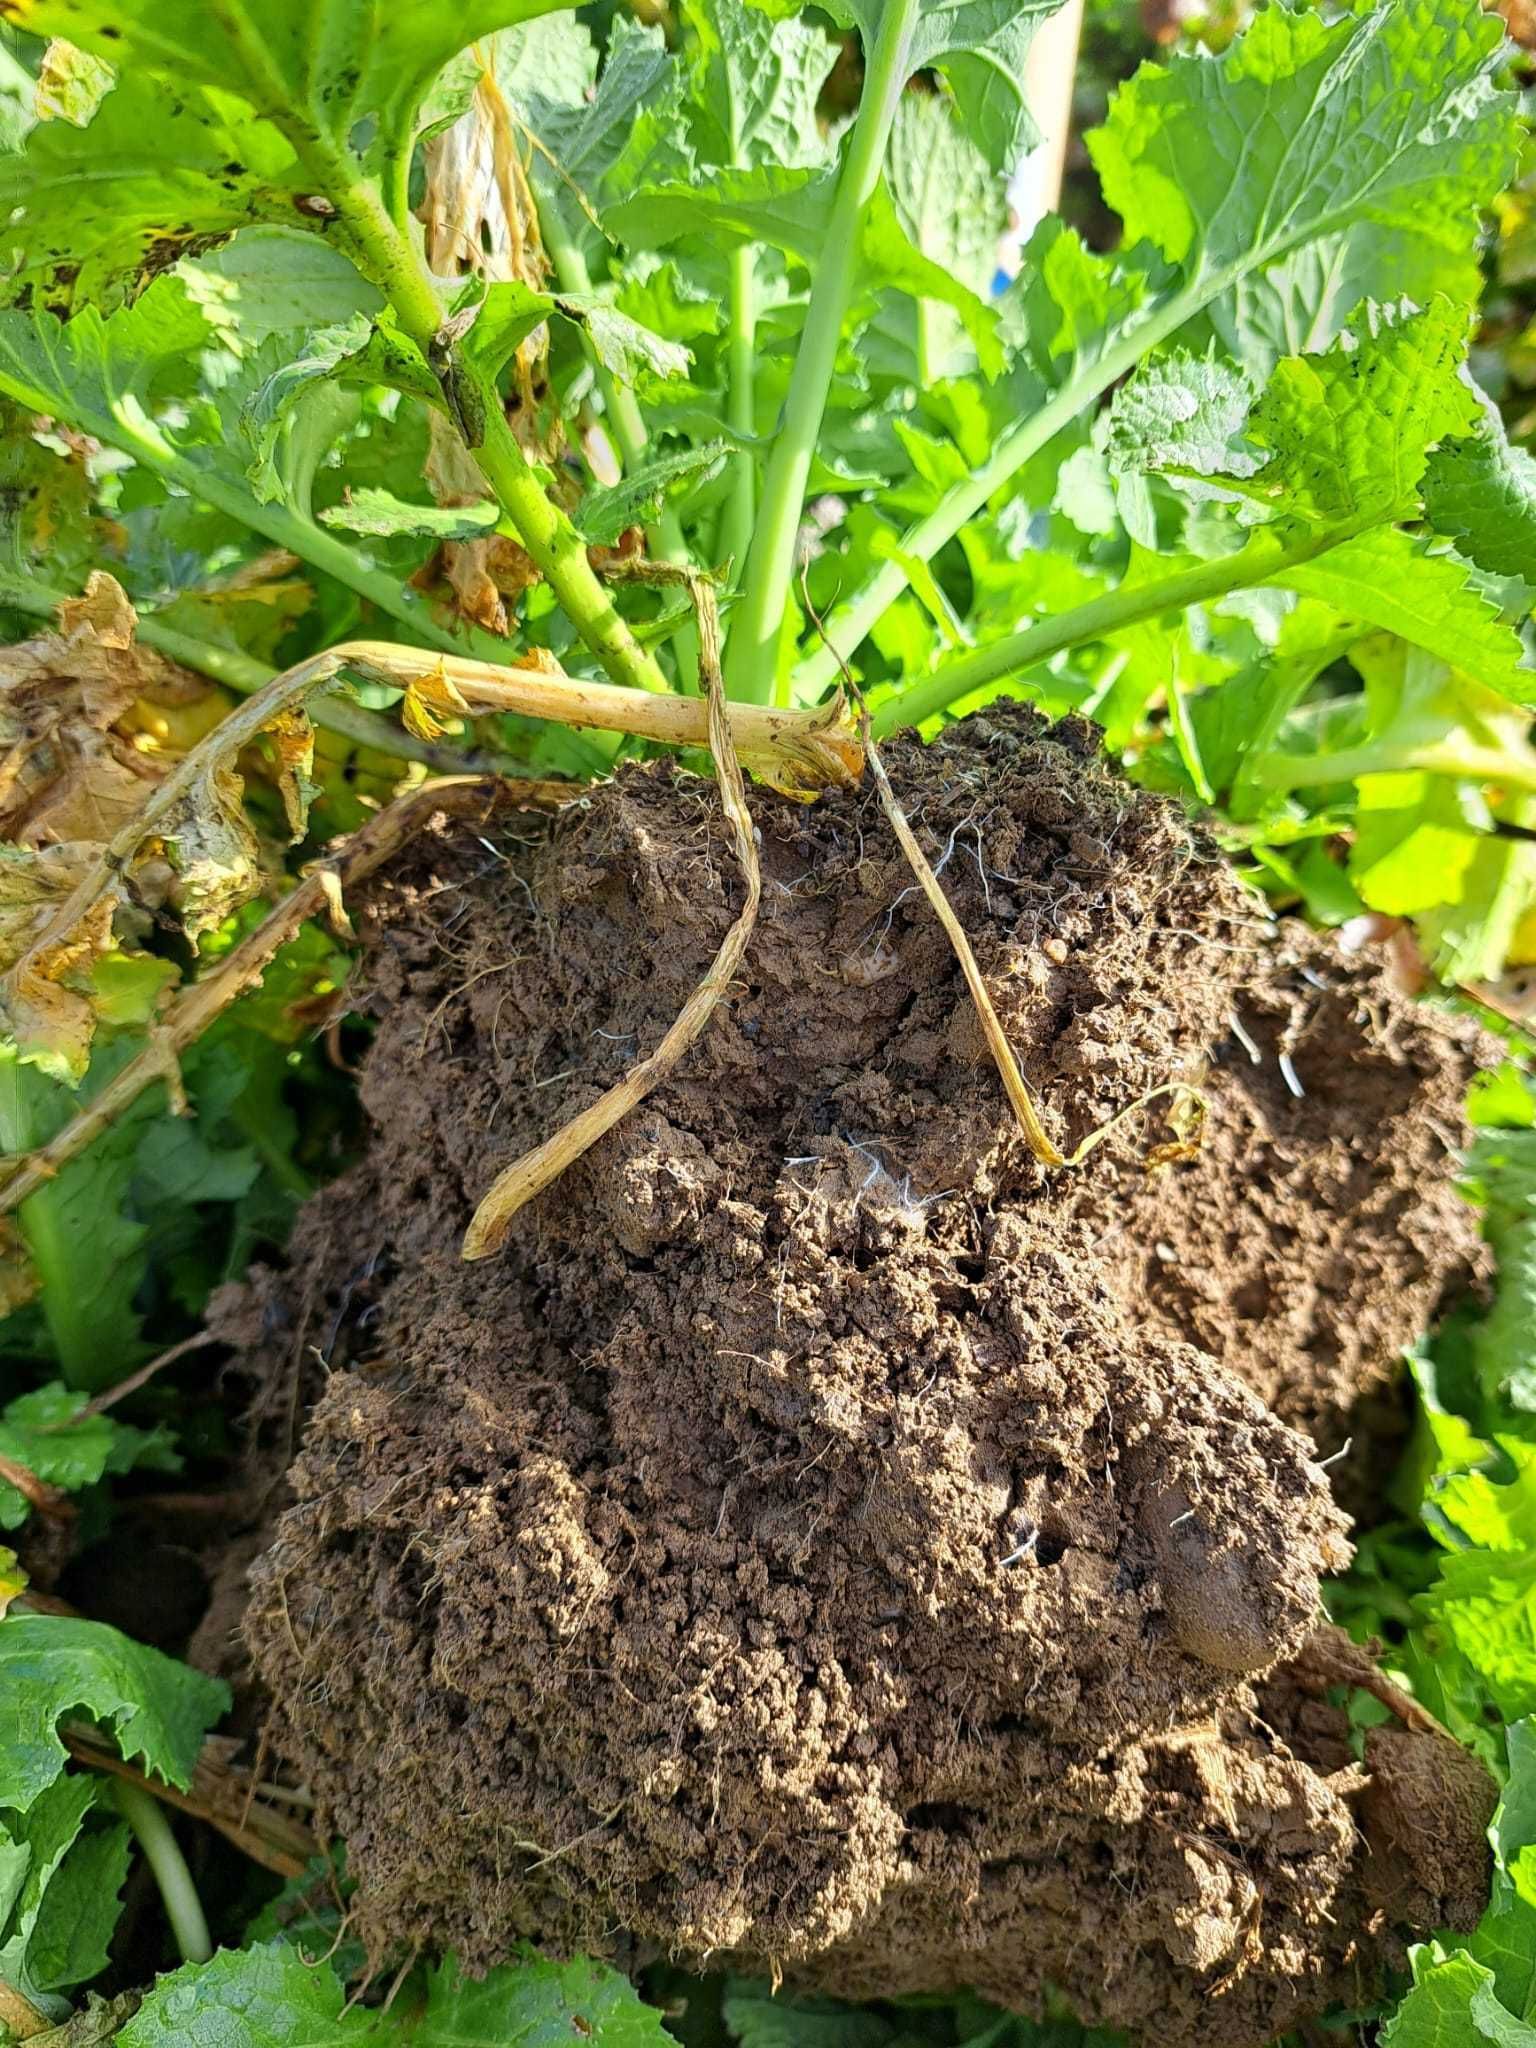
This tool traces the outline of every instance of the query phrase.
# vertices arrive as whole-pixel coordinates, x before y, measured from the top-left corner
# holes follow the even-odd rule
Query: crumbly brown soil
[[[662,767],[633,769],[552,823],[504,818],[418,846],[368,903],[371,1151],[305,1212],[287,1273],[262,1277],[227,1314],[258,1356],[319,1360],[326,1376],[245,1624],[284,1748],[347,1843],[370,1938],[450,1943],[478,1967],[525,1935],[627,1957],[666,1952],[776,1970],[852,1997],[968,1985],[1027,2010],[1053,1985],[1085,2013],[1161,2044],[1257,2043],[1334,1998],[1364,1999],[1410,1933],[1477,1911],[1489,1791],[1436,1737],[1383,1729],[1361,1762],[1307,1662],[1321,1575],[1346,1561],[1345,1523],[1301,1423],[1325,1436],[1478,1259],[1472,1222],[1450,1191],[1471,1042],[1297,928],[1280,933],[1180,812],[1109,777],[1088,728],[1016,711],[886,751],[892,778],[934,854],[1063,1149],[1170,1079],[1198,1083],[1212,1107],[1200,1155],[1148,1178],[1139,1161],[1168,1131],[1138,1112],[1074,1173],[1043,1176],[1013,1128],[952,957],[868,790],[801,807],[756,796],[766,892],[746,971],[677,1076],[525,1213],[501,1258],[466,1267],[457,1248],[475,1200],[508,1159],[549,1134],[659,1038],[709,961],[740,897],[712,787]]]

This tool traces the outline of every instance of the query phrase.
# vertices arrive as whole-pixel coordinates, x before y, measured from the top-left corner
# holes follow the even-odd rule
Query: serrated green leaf
[[[473,538],[495,527],[500,517],[499,507],[489,500],[465,506],[454,507],[406,502],[381,488],[366,486],[353,490],[344,503],[326,508],[319,515],[321,523],[341,530],[383,537],[416,536],[442,540]]]
[[[1244,431],[1255,396],[1254,385],[1244,370],[1208,353],[1202,357],[1178,348],[1147,363],[1116,395],[1109,411],[1107,454],[1112,472],[1184,470],[1242,476],[1259,467],[1263,457],[1244,445]]]
[[[820,27],[791,16],[777,20],[741,0],[692,0],[685,13],[695,39],[688,57],[693,89],[686,109],[687,147],[697,163],[714,166],[811,165],[826,163],[833,153],[818,117],[818,98],[837,57],[837,46]]]
[[[369,176],[379,177],[400,163],[414,136],[424,96],[446,62],[475,40],[547,10],[543,0],[469,0],[454,9],[360,8],[356,0],[271,0],[259,10],[188,9],[169,15],[157,0],[15,0],[11,20],[35,33],[62,36],[120,67],[124,76],[169,79],[180,94],[190,86],[237,96],[265,123],[271,124],[312,169],[311,186],[325,187],[324,167],[354,158]],[[146,98],[145,113],[164,104],[164,89]]]
[[[124,427],[141,430],[151,407],[159,397],[185,395],[196,375],[198,353],[215,338],[204,312],[190,301],[179,280],[157,279],[135,304],[105,319],[94,307],[84,309],[67,324],[46,313],[0,312],[0,388],[34,412],[64,417],[99,438],[117,442]]]
[[[17,255],[10,267],[14,285],[29,287],[38,303],[64,310],[85,304],[107,309],[178,259],[251,222],[292,222],[299,167],[289,142],[236,98],[192,86],[173,95],[130,76],[109,91],[88,127],[45,121],[32,130],[21,153],[0,159],[0,207],[12,220],[7,236]]]
[[[99,1623],[62,1617],[10,1613],[0,1621],[0,1805],[24,1811],[62,1775],[68,1755],[55,1730],[61,1717],[79,1711],[110,1730],[124,1757],[183,1790],[189,1783],[205,1732],[230,1704],[227,1687]]]
[[[553,301],[556,311],[582,328],[598,362],[621,382],[630,385],[643,375],[672,378],[685,376],[692,356],[686,348],[648,330],[603,299],[591,294],[562,294]]]
[[[440,402],[438,382],[412,343],[360,310],[338,325],[313,334],[297,354],[290,354],[291,337],[275,336],[257,356],[246,376],[253,387],[240,412],[240,426],[255,452],[248,472],[257,501],[267,502],[292,496],[276,458],[279,441],[296,408],[330,380],[341,377],[389,383],[431,403]]]
[[[117,2038],[122,2048],[342,2048],[342,2044],[374,2042],[383,2039],[376,2016],[348,2003],[346,1990],[328,1960],[307,1958],[294,1944],[277,1941],[237,1950],[219,1949],[206,1964],[188,1964],[159,1978]]]
[[[1313,561],[1285,571],[1280,579],[1285,586],[1324,601],[1342,617],[1388,631],[1460,669],[1513,703],[1536,702],[1536,671],[1523,667],[1521,641],[1469,579],[1467,567],[1452,555],[1438,553],[1396,529],[1382,528],[1349,540]]]
[[[686,483],[698,483],[718,473],[729,451],[726,443],[715,441],[657,456],[625,476],[617,485],[588,493],[575,516],[580,530],[588,543],[613,546],[627,529],[656,519],[670,491]]]
[[[75,1420],[86,1399],[85,1394],[55,1383],[17,1397],[0,1414],[0,1453],[21,1464],[45,1483],[72,1494],[98,1482],[109,1472],[124,1472],[141,1465],[160,1470],[177,1470],[180,1464],[163,1433],[141,1431],[102,1413]],[[29,1504],[15,1488],[0,1481],[0,1528],[17,1528],[29,1517]]]
[[[1536,580],[1536,462],[1526,449],[1510,444],[1497,408],[1485,402],[1480,423],[1473,434],[1435,452],[1430,458],[1422,488],[1425,516],[1437,532],[1454,541],[1463,555],[1491,573]]]
[[[1327,299],[1315,292],[1301,346],[1318,348],[1360,300],[1393,301],[1406,293],[1422,304],[1438,292],[1463,305],[1477,296],[1476,211],[1510,177],[1517,141],[1511,104],[1491,82],[1503,32],[1497,23],[1454,0],[1396,0],[1330,20],[1314,10],[1296,11],[1278,2],[1261,11],[1219,59],[1193,55],[1144,68],[1115,95],[1106,124],[1088,139],[1109,203],[1122,217],[1128,246],[1144,240],[1184,270],[1186,293],[1206,305],[1218,300],[1217,323],[1242,357],[1262,360],[1265,336],[1277,342],[1288,330],[1282,309],[1267,317],[1255,302],[1286,297],[1289,280],[1261,275],[1303,256],[1333,283]],[[1246,278],[1246,301],[1236,301],[1235,288]],[[1340,278],[1351,296],[1340,303]]]
[[[237,1951],[219,1950],[207,1965],[188,1965],[159,1980],[119,2039],[128,2048],[299,2048],[341,2048],[354,2042],[380,2048],[393,2041],[416,2048],[570,2048],[581,2041],[593,2048],[667,2048],[660,2012],[643,2004],[627,1980],[608,1966],[581,1957],[563,1965],[532,1957],[494,1969],[478,1981],[463,1976],[450,1958],[402,1991],[386,2013],[347,2005],[344,1988],[328,1960],[306,1961],[299,1947],[278,1940]]]
[[[423,2048],[572,2048],[587,2041],[595,2048],[666,2048],[669,2040],[659,2011],[643,2003],[626,1977],[608,1965],[581,1956],[561,1964],[531,1954],[475,1980],[462,1974],[451,1958],[428,1971],[425,1996],[416,2013],[404,2015],[403,2037]]]
[[[1365,309],[1357,335],[1345,335],[1322,354],[1283,358],[1275,367],[1247,424],[1247,437],[1269,457],[1243,487],[1291,517],[1317,525],[1398,519],[1411,514],[1432,446],[1475,425],[1476,399],[1462,379],[1470,323],[1465,308],[1439,296],[1421,313],[1401,315]]]
[[[1536,2028],[1508,2011],[1497,1998],[1492,1972],[1465,1953],[1447,1956],[1437,1943],[1413,1949],[1414,1986],[1381,2030],[1382,2048],[1536,2048]]]

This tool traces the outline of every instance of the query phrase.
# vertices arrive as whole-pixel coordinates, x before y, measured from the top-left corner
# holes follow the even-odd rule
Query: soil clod
[[[1478,1267],[1475,1226],[1453,1190],[1461,1095],[1477,1046],[1301,930],[1280,931],[1178,809],[1109,775],[1088,726],[1012,709],[885,750],[891,780],[964,925],[1053,1142],[1063,1153],[1156,1088],[1186,1084],[1211,1105],[1200,1154],[1148,1176],[1142,1160],[1167,1133],[1154,1106],[1114,1131],[1077,1174],[1045,1173],[1011,1117],[953,954],[868,789],[831,792],[809,809],[755,794],[764,896],[750,951],[705,1034],[641,1107],[515,1218],[500,1257],[466,1266],[458,1246],[479,1192],[657,1044],[739,914],[741,882],[712,787],[662,766],[633,769],[554,818],[446,831],[406,853],[362,909],[376,1037],[362,1082],[373,1146],[302,1218],[289,1266],[233,1311],[269,1358],[322,1361],[326,1373],[245,1625],[283,1748],[347,1847],[369,1938],[450,1944],[480,1968],[527,1936],[600,1953],[724,1958],[854,1997],[966,1986],[1028,2011],[1059,1989],[1085,2014],[1167,2044],[1260,2043],[1336,1997],[1363,1998],[1412,1935],[1468,1912],[1486,1856],[1478,1775],[1431,1732],[1383,1730],[1360,1762],[1325,1685],[1304,1682],[1323,1576],[1347,1561],[1346,1527],[1317,1451],[1437,1303]]]

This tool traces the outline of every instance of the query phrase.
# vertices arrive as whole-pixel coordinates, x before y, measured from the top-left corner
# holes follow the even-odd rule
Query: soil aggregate
[[[1027,2012],[1058,1991],[1082,2014],[1172,2047],[1261,2043],[1337,1998],[1363,2001],[1417,1934],[1477,1917],[1492,1789],[1446,1738],[1388,1725],[1358,1755],[1317,1663],[1320,1579],[1348,1562],[1347,1523],[1320,1462],[1440,1303],[1482,1270],[1474,1217],[1453,1186],[1476,1035],[1396,993],[1371,965],[1268,913],[1181,810],[1110,775],[1089,726],[1010,707],[884,757],[975,946],[998,1008],[1061,1149],[1125,1115],[1079,1170],[1047,1175],[1014,1128],[954,960],[867,787],[801,806],[754,792],[765,893],[743,973],[682,1068],[521,1217],[502,1256],[466,1266],[458,1246],[478,1195],[657,1042],[707,965],[741,898],[712,784],[665,765],[632,766],[550,821],[505,813],[419,841],[353,910],[366,944],[368,1154],[303,1213],[287,1265],[223,1299],[220,1328],[258,1379],[310,1372],[317,1395],[244,1622],[277,1743],[348,1844],[359,1928],[372,1945],[443,1943],[479,1969],[531,1936],[560,1951],[720,1960],[854,1998],[966,1986]],[[1170,1131],[1147,1093],[1175,1080],[1200,1089],[1209,1115],[1193,1157],[1147,1171]]]

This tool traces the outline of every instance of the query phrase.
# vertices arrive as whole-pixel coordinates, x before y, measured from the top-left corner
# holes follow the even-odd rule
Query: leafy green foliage
[[[71,1494],[99,1482],[105,1475],[141,1468],[175,1472],[181,1464],[164,1429],[144,1431],[106,1414],[82,1415],[85,1396],[55,1383],[14,1398],[0,1413],[0,1454],[20,1464],[44,1483]],[[15,1487],[0,1481],[0,1528],[13,1529],[22,1525],[31,1510]]]
[[[207,1966],[187,1966],[160,1980],[119,2037],[124,2048],[174,2048],[192,2040],[202,2048],[340,2048],[347,2044],[415,2043],[415,2048],[467,2048],[479,2042],[502,2048],[562,2048],[562,2043],[591,2042],[598,2048],[663,2048],[667,2040],[658,2012],[643,2004],[628,1981],[609,1967],[582,1958],[563,1965],[530,1957],[471,1980],[449,1962],[419,1973],[383,2012],[348,2004],[345,1988],[328,1960],[310,1958],[289,1942],[278,1940],[235,1951],[221,1950]]]
[[[639,527],[651,555],[726,572],[727,675],[743,697],[818,703],[851,663],[882,729],[977,708],[1000,690],[1096,717],[1137,776],[1204,808],[1278,901],[1338,921],[1361,909],[1407,918],[1445,981],[1482,984],[1536,957],[1536,766],[1525,637],[1536,580],[1536,468],[1474,379],[1479,217],[1513,170],[1521,136],[1496,21],[1470,0],[1382,0],[1332,12],[1271,0],[1225,48],[1142,68],[1089,144],[1122,239],[1100,256],[1059,218],[1037,223],[1012,286],[993,283],[1010,173],[1026,138],[1025,59],[1053,0],[844,0],[817,14],[783,0],[680,0],[664,33],[628,12],[485,0],[451,10],[314,0],[168,11],[161,0],[18,0],[19,60],[0,52],[0,391],[13,409],[1,461],[0,602],[17,630],[108,568],[170,650],[236,692],[348,638],[386,639],[692,690],[698,649],[682,602],[594,572]],[[343,1090],[306,1041],[333,1017],[346,958],[314,928],[183,1062],[189,1118],[157,1086],[24,1204],[4,1248],[2,1452],[104,1519],[113,1475],[170,1462],[169,1433],[77,1409],[186,1329],[350,1143]],[[1471,1166],[1501,1278],[1491,1309],[1420,1359],[1420,1436],[1400,1490],[1407,1523],[1368,1538],[1354,1618],[1394,1623],[1404,1680],[1508,1776],[1494,1901],[1475,1937],[1425,1946],[1387,2042],[1524,2041],[1532,2026],[1536,1845],[1522,1714],[1536,1713],[1536,1364],[1533,1359],[1530,1128],[1489,1135]],[[134,990],[66,986],[51,1036],[26,988],[1,990],[0,1151],[37,1147],[147,1044],[165,991],[216,965],[330,830],[359,823],[400,784],[399,760],[347,739],[283,776],[225,778],[163,836],[172,896],[127,893],[101,947]],[[0,1624],[0,1697],[16,1703],[0,1861],[0,1976],[48,2000],[100,1970],[128,1850],[122,1827],[62,1761],[59,1717],[90,1714],[153,1770],[183,1778],[220,1697],[207,1681],[96,1625],[15,1611]],[[661,2021],[611,1971],[524,1959],[473,1985],[450,1962],[409,1973],[389,2011],[350,1990],[326,1907],[259,1918],[246,1945],[162,1977],[133,2018],[97,2004],[74,2015],[78,2039],[246,2048],[351,2040],[656,2043]],[[873,2012],[733,1984],[718,2007],[717,2039],[914,2048],[1080,2041],[1066,2019],[1027,2026],[966,2000]],[[0,913],[19,932],[69,889],[70,855],[17,831],[0,862]],[[603,768],[611,746],[487,718],[463,742],[577,774]],[[133,702],[133,748],[209,707]],[[869,90],[848,119],[839,38],[855,37]],[[20,1494],[0,1486],[0,1527],[32,1535]],[[379,688],[385,742],[421,754]],[[190,1454],[217,1417],[186,1402]]]
[[[84,1773],[55,1778],[24,1810],[0,1816],[0,1976],[31,2001],[90,1980],[103,1969],[129,1861],[128,1829],[119,1821],[95,1822],[103,1801],[102,1782]]]
[[[10,1613],[0,1620],[0,1689],[8,1725],[0,1772],[0,1806],[25,1811],[63,1774],[67,1753],[55,1730],[64,1715],[79,1712],[109,1728],[123,1755],[179,1788],[187,1786],[205,1731],[228,1706],[226,1687],[101,1624],[56,1616]]]

